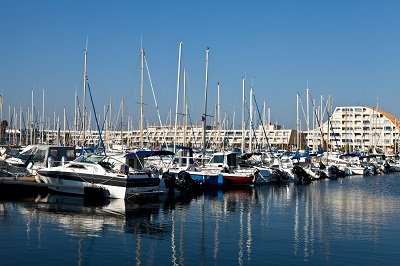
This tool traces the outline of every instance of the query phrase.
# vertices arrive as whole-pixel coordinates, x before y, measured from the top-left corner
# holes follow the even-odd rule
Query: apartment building
[[[332,149],[350,151],[369,151],[394,152],[398,152],[399,135],[400,121],[392,115],[384,111],[373,107],[357,106],[343,106],[341,107],[336,107],[328,121],[324,122],[321,126],[306,132],[306,139],[310,147],[315,149],[320,146],[324,146],[324,143]]]

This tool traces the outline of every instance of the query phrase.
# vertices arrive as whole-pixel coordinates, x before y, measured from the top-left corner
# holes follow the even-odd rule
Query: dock
[[[44,183],[38,183],[35,178],[35,176],[19,176],[15,177],[15,176],[10,177],[0,177],[0,198],[7,197],[7,198],[11,196],[17,198],[26,195],[34,195],[40,193],[48,193],[49,189],[48,185]]]

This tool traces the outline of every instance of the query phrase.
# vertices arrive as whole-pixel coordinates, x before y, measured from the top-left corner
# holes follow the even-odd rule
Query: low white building
[[[111,148],[119,149],[122,147],[139,147],[142,143],[146,146],[158,147],[161,145],[169,145],[173,144],[197,147],[203,147],[203,126],[188,126],[178,125],[176,129],[171,126],[148,126],[142,133],[140,130],[120,131],[102,131],[102,140]],[[256,129],[252,130],[245,130],[244,133],[239,129],[225,130],[207,126],[206,137],[207,148],[219,150],[217,149],[232,147],[241,148],[243,141],[245,150],[248,151],[255,147],[268,148],[268,144],[279,149],[294,149],[297,135],[297,131],[290,129],[282,129],[274,125],[269,125],[264,127],[260,126]],[[44,130],[43,132],[35,130],[34,143],[42,143],[68,145],[82,145],[83,138],[85,139],[84,146],[98,145],[100,139],[98,131],[89,130],[85,132],[68,131]],[[26,145],[31,142],[30,131],[24,131],[21,137],[20,131],[16,132],[7,129],[3,142],[12,145]]]

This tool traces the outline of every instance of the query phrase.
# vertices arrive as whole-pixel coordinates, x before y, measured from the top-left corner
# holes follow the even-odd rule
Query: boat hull
[[[223,185],[223,179],[217,174],[210,173],[199,171],[187,171],[194,180],[199,182],[203,182],[205,186],[212,187],[219,187]]]
[[[153,192],[159,190],[160,180],[159,178],[139,177],[128,178],[124,175],[113,176],[109,175],[102,175],[86,174],[71,172],[63,173],[63,172],[40,170],[38,173],[40,180],[49,185],[49,189],[56,192],[84,196],[85,192],[85,187],[92,187],[103,188],[105,192],[103,196],[111,198],[126,198],[128,195]]]
[[[223,184],[224,186],[235,185],[247,185],[254,184],[256,178],[252,175],[245,174],[229,173],[221,173],[218,175],[222,176],[223,180]]]

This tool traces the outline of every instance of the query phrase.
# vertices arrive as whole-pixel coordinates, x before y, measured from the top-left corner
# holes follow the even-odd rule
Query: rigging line
[[[194,146],[197,146],[197,143],[194,132],[193,127],[192,118],[191,120],[190,112],[188,112],[188,114],[189,122],[191,126],[191,130],[192,136],[194,140]]]
[[[103,132],[106,124],[106,118],[108,114],[110,108],[109,104],[108,106],[105,114],[105,117],[103,121],[103,126],[102,124],[101,132]]]
[[[69,125],[68,116],[69,115],[65,114],[65,122],[67,126],[67,131],[69,135],[69,138],[71,138],[71,130]],[[64,139],[67,140],[66,136],[66,132],[64,132]],[[65,142],[64,145],[65,146],[67,146]]]
[[[330,120],[331,115],[327,107],[327,104],[324,99],[323,102],[325,105],[325,107],[328,119],[328,128],[329,130],[329,125],[331,118]],[[333,134],[334,140],[336,144],[336,148],[339,148],[338,141],[336,137],[336,134],[332,126],[331,125],[331,129]],[[328,132],[328,137],[330,134],[330,132]]]
[[[318,127],[319,128],[322,140],[322,144],[324,149],[327,150],[327,144],[323,134],[321,122],[320,121],[317,113],[317,109],[316,109],[313,101],[311,101],[315,116],[317,121]],[[309,94],[312,100],[312,98],[311,93],[309,91]],[[322,114],[321,115],[322,117]]]
[[[145,63],[148,76],[150,85],[152,92],[155,105],[159,121],[161,128],[163,128],[164,133],[163,136],[164,136],[163,140],[166,145],[166,131],[164,127],[163,126],[160,113],[159,108],[155,94],[153,85],[149,69],[146,57],[144,54],[144,61]]]
[[[117,130],[118,128],[119,117],[121,112],[122,106],[122,101],[119,106],[118,112],[116,116],[114,118],[113,116],[113,121],[111,121],[112,126],[113,130]],[[121,126],[122,128],[122,125]]]
[[[325,99],[323,98],[322,97],[322,102],[326,104],[325,105],[324,109],[321,115],[321,121],[323,121],[324,116],[323,116],[326,112],[328,116],[328,107],[326,103],[325,103]]]
[[[82,117],[83,117],[82,113],[80,109],[79,97],[77,97],[77,104],[78,108],[77,112],[78,112],[77,116],[78,114],[77,121],[79,117],[79,129],[80,127],[79,132],[83,127],[83,121]],[[77,122],[76,126],[78,129],[78,121],[75,122]]]
[[[271,146],[269,142],[269,139],[267,135],[261,118],[261,114],[255,97],[255,95],[253,92],[253,96],[257,111],[258,114],[262,125],[263,133],[267,143],[268,150],[272,156],[273,153],[272,152]]]
[[[252,134],[252,135],[255,139],[256,144],[258,144],[258,143],[255,130],[253,126],[253,121],[250,126],[250,112],[248,104],[247,106],[247,101],[245,96],[245,105],[249,115],[248,114],[248,119],[246,123],[246,127],[249,126],[250,128],[250,134]]]
[[[305,120],[306,120],[307,129],[309,129],[309,122],[307,120],[306,113],[305,113],[303,104],[301,99],[299,96],[300,105],[303,113],[304,119]],[[300,95],[299,91],[298,94],[299,95]]]
[[[154,101],[157,113],[160,125],[162,126],[162,123],[161,118],[157,101],[156,96],[155,94],[153,85],[150,73],[146,58],[144,55],[144,59],[148,76],[149,80],[150,86],[151,87]]]

